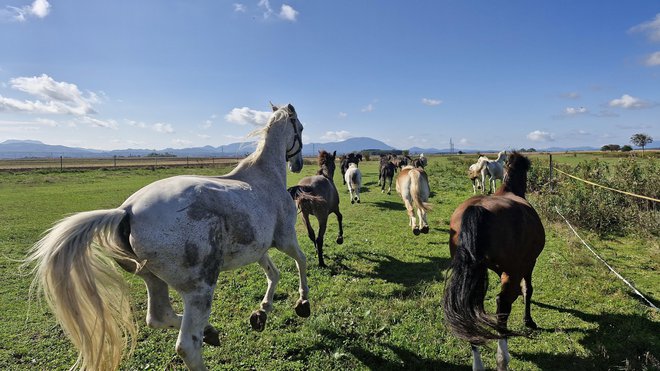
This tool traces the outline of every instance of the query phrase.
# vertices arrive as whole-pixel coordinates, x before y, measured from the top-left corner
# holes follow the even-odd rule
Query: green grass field
[[[306,370],[357,369],[397,370],[402,369],[447,370],[471,368],[470,345],[451,336],[442,325],[441,300],[448,261],[448,218],[455,207],[472,193],[471,183],[465,176],[464,161],[433,156],[427,169],[430,179],[434,209],[429,215],[431,233],[415,237],[410,231],[402,201],[396,193],[382,195],[377,185],[377,160],[360,164],[363,175],[362,204],[351,205],[337,169],[336,180],[341,197],[345,241],[342,246],[334,243],[338,228],[334,216],[330,217],[325,249],[327,269],[318,269],[315,251],[300,219],[297,226],[299,241],[311,267],[308,272],[312,317],[305,319],[298,318],[292,308],[297,298],[297,273],[294,261],[274,249],[270,253],[282,274],[265,332],[250,331],[248,316],[259,304],[266,287],[265,276],[257,264],[220,274],[210,321],[221,331],[221,347],[203,346],[205,362],[210,369]],[[527,338],[512,338],[509,343],[513,370],[557,370],[660,369],[660,313],[648,307],[586,250],[565,225],[545,223],[547,242],[535,269],[532,314],[540,327]],[[0,369],[67,369],[75,362],[76,353],[44,303],[29,300],[30,272],[18,270],[26,251],[52,223],[68,213],[119,206],[135,190],[158,179],[177,174],[224,174],[228,168],[181,168],[177,169],[5,173],[0,175],[0,286]],[[585,231],[582,236],[656,305],[660,305],[660,247],[657,240],[632,236],[601,240]],[[174,351],[177,331],[153,330],[144,325],[147,293],[140,279],[125,274],[131,286],[136,319],[140,325],[137,348],[132,357],[123,361],[123,369],[184,369],[183,363]],[[515,330],[522,330],[522,299],[517,299],[508,325]],[[492,273],[486,307],[492,313],[498,288],[496,275]],[[487,368],[495,369],[495,344],[491,344],[481,352]],[[301,175],[289,174],[288,184],[316,171],[316,165],[306,165]],[[170,293],[176,308],[181,309],[181,302],[176,293]]]

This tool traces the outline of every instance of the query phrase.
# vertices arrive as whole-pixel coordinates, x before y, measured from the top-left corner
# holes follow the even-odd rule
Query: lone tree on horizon
[[[651,143],[653,142],[653,138],[647,134],[641,133],[637,133],[632,136],[630,140],[635,145],[639,147],[642,147],[643,152],[646,145]]]

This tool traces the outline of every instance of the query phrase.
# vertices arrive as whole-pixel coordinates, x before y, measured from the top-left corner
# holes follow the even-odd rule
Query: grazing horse
[[[503,181],[504,177],[504,164],[507,159],[506,151],[500,151],[496,160],[488,160],[485,164],[481,171],[482,185],[482,194],[485,189],[485,178],[488,173],[489,176],[489,194],[494,192],[496,188],[496,180],[499,179]]]
[[[525,198],[527,172],[530,166],[529,159],[514,151],[509,160],[506,180],[493,196],[474,196],[459,205],[450,218],[450,251],[452,258],[451,274],[446,284],[443,303],[447,327],[456,336],[472,343],[473,369],[484,369],[477,346],[491,339],[498,339],[497,361],[498,369],[506,369],[510,358],[507,347],[507,336],[514,335],[506,329],[513,301],[522,293],[525,305],[524,322],[526,326],[533,329],[538,328],[531,316],[532,272],[537,259],[545,245],[545,231],[538,214]],[[488,268],[500,275],[501,289],[496,299],[497,309],[495,317],[485,313],[483,304],[488,284]]]
[[[488,160],[488,158],[484,156],[480,156],[478,160],[475,164],[470,165],[468,169],[468,178],[472,181],[473,189],[473,193],[476,194],[478,189],[482,189],[482,194],[484,186],[482,182],[481,176],[481,172],[485,165]]]
[[[350,163],[350,164],[344,175],[344,180],[347,185],[349,192],[352,204],[356,202],[360,204],[360,191],[362,182],[361,178],[362,178],[360,169],[358,168],[356,163]]]
[[[288,189],[297,206],[300,211],[308,232],[308,236],[313,243],[317,251],[319,267],[327,267],[324,262],[323,251],[324,235],[326,230],[328,215],[333,212],[336,215],[339,227],[339,234],[336,240],[337,244],[343,244],[343,234],[342,215],[339,209],[339,196],[333,180],[335,168],[335,161],[336,151],[332,155],[325,151],[319,151],[319,168],[318,175],[302,178],[297,185]],[[316,236],[308,218],[310,214],[316,216],[319,226],[318,236]]]
[[[79,351],[78,366],[84,369],[118,369],[129,336],[133,349],[137,342],[136,331],[131,312],[127,286],[112,260],[126,270],[136,274],[145,281],[148,295],[147,323],[150,327],[179,329],[175,350],[190,370],[206,370],[202,357],[202,341],[219,346],[218,331],[208,323],[219,272],[258,262],[267,275],[267,289],[260,307],[249,318],[254,330],[264,330],[268,311],[272,310],[273,297],[280,275],[268,254],[268,249],[273,246],[296,260],[299,276],[299,297],[295,309],[298,316],[309,317],[310,311],[306,273],[306,259],[298,244],[295,231],[296,209],[286,189],[286,161],[294,173],[302,169],[302,125],[292,104],[278,108],[273,106],[274,112],[265,126],[257,131],[261,138],[254,153],[243,160],[227,175],[215,177],[176,176],[156,181],[135,192],[118,208],[77,213],[58,222],[31,250],[24,264],[35,264],[33,285],[43,291],[61,326]],[[183,298],[183,316],[173,310],[168,294],[170,286]]]
[[[413,235],[419,235],[420,231],[425,234],[429,232],[429,228],[426,215],[431,209],[431,205],[428,201],[430,194],[430,189],[427,175],[424,169],[411,166],[405,166],[398,175],[396,183],[396,190],[401,196],[404,202],[409,218],[409,225],[412,227]],[[419,219],[418,223],[413,209],[417,208],[417,215]]]
[[[385,193],[386,182],[388,182],[389,186],[387,193],[388,195],[391,194],[391,187],[396,167],[392,162],[392,155],[381,155],[380,160],[379,183],[381,187],[381,192]]]
[[[343,184],[346,184],[345,175],[345,174],[348,169],[350,164],[353,163],[357,166],[362,159],[363,159],[362,154],[349,153],[349,154],[341,156],[340,161],[340,172],[341,170]]]

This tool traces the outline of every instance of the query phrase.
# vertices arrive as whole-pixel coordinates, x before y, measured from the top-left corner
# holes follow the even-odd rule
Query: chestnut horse
[[[328,215],[333,212],[336,215],[339,227],[339,234],[336,240],[337,244],[343,244],[343,227],[342,223],[343,217],[339,210],[339,195],[333,180],[335,168],[335,162],[336,150],[332,155],[325,151],[320,151],[318,158],[320,168],[317,175],[302,178],[297,185],[288,189],[297,206],[300,211],[308,232],[308,236],[313,243],[317,251],[319,266],[325,267],[323,252],[324,235],[326,230]],[[309,214],[316,216],[319,226],[318,236],[316,236],[310,223]]]
[[[429,228],[426,215],[432,208],[428,200],[430,196],[430,188],[427,175],[423,168],[416,168],[409,165],[402,168],[396,181],[396,189],[403,199],[409,219],[409,224],[412,229],[414,235],[418,235],[421,233],[429,233]],[[414,211],[415,207],[417,210],[418,224]]]
[[[510,358],[507,347],[507,337],[515,334],[507,330],[507,322],[513,303],[521,293],[525,302],[524,322],[526,326],[533,329],[537,327],[531,316],[532,272],[537,259],[545,245],[545,231],[538,214],[525,198],[527,175],[531,161],[515,151],[510,157],[504,182],[493,196],[473,196],[457,207],[450,219],[450,251],[452,258],[451,274],[446,284],[443,303],[446,325],[454,335],[472,343],[473,369],[484,369],[477,346],[491,339],[498,339],[497,361],[498,369],[506,369]],[[497,316],[486,315],[483,304],[488,285],[488,268],[500,275],[501,289],[497,297]]]
[[[267,277],[267,288],[259,309],[251,313],[250,322],[254,330],[264,330],[268,311],[272,310],[273,297],[280,275],[267,252],[272,245],[294,259],[298,268],[300,296],[295,307],[296,313],[304,318],[310,315],[306,274],[306,259],[299,247],[295,230],[296,210],[286,190],[286,162],[294,173],[302,169],[302,126],[292,104],[280,108],[273,106],[274,112],[266,125],[257,131],[261,138],[254,153],[240,162],[228,175],[214,177],[176,176],[156,181],[137,191],[117,208],[77,213],[59,221],[31,250],[25,264],[35,264],[34,288],[42,290],[58,321],[80,353],[74,368],[112,370],[119,368],[123,350],[129,342],[134,346],[138,341],[131,311],[128,288],[114,261],[124,269],[134,273],[146,282],[148,297],[146,322],[150,327],[178,329],[176,351],[190,370],[207,370],[202,358],[202,341],[219,346],[219,332],[208,323],[219,273],[255,262],[259,263]],[[177,314],[170,303],[169,287],[177,291],[183,299],[183,315]]]

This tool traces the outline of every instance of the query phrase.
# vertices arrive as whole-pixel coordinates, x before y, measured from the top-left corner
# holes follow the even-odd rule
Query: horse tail
[[[316,195],[311,187],[302,185],[297,185],[291,187],[287,189],[293,199],[300,208],[307,205],[321,205],[326,203],[326,200],[321,196]]]
[[[487,226],[487,210],[480,206],[470,206],[465,209],[462,219],[458,243],[452,262],[450,275],[446,283],[443,302],[445,324],[454,335],[461,339],[466,340],[474,344],[482,344],[491,339],[499,339],[503,336],[492,330],[498,330],[497,322],[494,317],[485,313],[483,304],[488,287],[487,267],[484,258],[484,252],[488,245]]]
[[[33,271],[35,275],[31,288],[43,293],[56,318],[80,353],[73,368],[92,369],[117,369],[130,336],[129,356],[136,346],[136,327],[131,311],[128,288],[112,259],[134,262],[139,267],[138,259],[128,243],[129,225],[129,214],[121,209],[82,212],[63,219],[53,226],[31,249],[23,265],[35,264]]]
[[[408,173],[411,179],[410,187],[410,191],[413,203],[417,208],[427,212],[432,210],[432,205],[421,198],[422,187],[426,187],[427,193],[429,188],[428,184],[428,180],[425,174],[415,169],[411,169]]]

